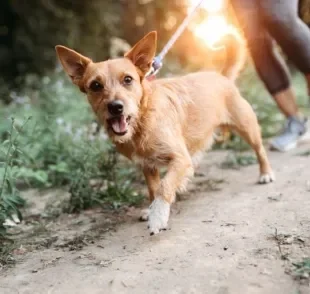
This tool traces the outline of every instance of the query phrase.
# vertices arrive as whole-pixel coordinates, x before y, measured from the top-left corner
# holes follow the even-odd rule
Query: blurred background
[[[44,213],[45,217],[58,217],[61,213],[76,212],[103,204],[114,210],[124,204],[131,206],[141,202],[142,197],[135,187],[137,183],[143,182],[141,175],[125,162],[118,158],[109,144],[104,133],[97,133],[93,115],[84,96],[75,89],[64,74],[55,56],[54,45],[61,44],[74,49],[96,61],[120,56],[145,34],[151,30],[157,30],[159,37],[158,49],[161,49],[196,2],[192,0],[119,0],[33,0],[29,1],[11,0],[0,0],[0,186],[0,234],[6,235],[7,229],[22,218],[20,207],[31,202],[31,193],[24,194],[19,191],[34,189],[43,190],[61,188],[67,192],[68,197],[45,208]],[[221,70],[225,62],[225,50],[213,50],[212,45],[224,36],[227,27],[238,25],[230,7],[220,0],[206,0],[180,38],[169,52],[159,76],[165,76],[203,69]],[[257,78],[249,59],[248,64],[238,82],[243,95],[250,101],[261,123],[264,137],[270,137],[278,130],[283,118]],[[236,151],[228,160],[227,165],[233,167],[255,163],[255,157],[241,154],[248,146],[236,137],[232,136],[231,140],[217,147]],[[292,75],[301,107],[305,107],[307,101],[305,84],[301,76],[291,67]],[[310,24],[310,0],[300,0],[300,15],[305,22]]]

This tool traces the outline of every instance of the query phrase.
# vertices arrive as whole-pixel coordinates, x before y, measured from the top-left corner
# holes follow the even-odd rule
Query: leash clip
[[[162,58],[161,60],[160,56],[156,56],[153,60],[152,64],[150,69],[146,75],[148,77],[156,75],[163,65],[162,62]]]

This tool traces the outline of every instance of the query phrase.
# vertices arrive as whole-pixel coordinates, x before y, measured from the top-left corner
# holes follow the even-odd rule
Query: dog
[[[193,176],[196,159],[206,150],[210,148],[213,142],[213,134],[218,127],[229,128],[234,130],[248,142],[255,152],[258,159],[260,170],[259,183],[269,183],[275,180],[273,173],[262,142],[260,128],[255,114],[248,102],[242,97],[234,83],[236,72],[240,70],[240,60],[229,70],[227,76],[214,72],[198,72],[179,77],[159,79],[152,81],[148,81],[146,76],[150,69],[156,52],[157,34],[154,30],[140,40],[134,47],[121,58],[113,59],[102,62],[94,62],[90,59],[64,46],[56,45],[56,52],[64,70],[79,89],[86,94],[91,107],[104,127],[108,135],[116,147],[117,151],[139,165],[143,171],[148,188],[150,203],[148,214],[144,216],[148,221],[148,227],[152,236],[167,228],[170,212],[170,207],[175,199],[176,192],[185,190],[189,179]],[[160,167],[166,167],[166,173],[161,180],[159,171]]]

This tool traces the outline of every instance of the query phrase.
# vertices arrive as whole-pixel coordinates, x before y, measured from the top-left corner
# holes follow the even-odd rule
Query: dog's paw
[[[150,233],[150,235],[158,234],[161,230],[166,230],[169,218],[170,210],[170,204],[163,199],[161,198],[155,198],[155,199],[150,206],[148,218],[148,226]]]
[[[271,171],[267,173],[265,173],[260,175],[258,183],[261,184],[265,184],[270,183],[275,181],[275,176],[273,172]]]
[[[143,221],[148,221],[149,217],[150,209],[143,209],[142,211],[141,209],[139,220],[145,222]]]

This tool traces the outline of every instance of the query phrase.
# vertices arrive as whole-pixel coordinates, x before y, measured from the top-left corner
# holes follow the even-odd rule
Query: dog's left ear
[[[84,56],[73,50],[63,46],[57,45],[55,48],[59,59],[65,71],[69,76],[74,84],[75,84],[81,87],[80,82],[84,74],[87,67],[91,62],[92,61],[88,58]]]
[[[156,53],[157,41],[157,31],[153,31],[149,33],[137,43],[136,44],[130,51],[125,54],[125,57],[130,59],[133,63],[141,72],[143,76],[143,78],[148,71],[149,71]]]

